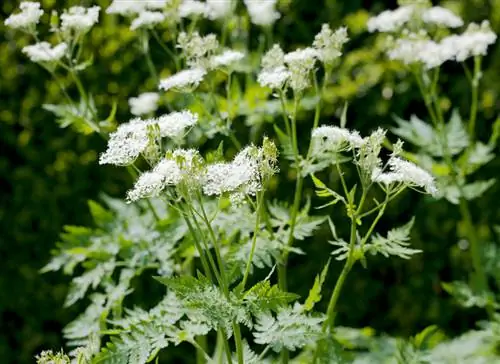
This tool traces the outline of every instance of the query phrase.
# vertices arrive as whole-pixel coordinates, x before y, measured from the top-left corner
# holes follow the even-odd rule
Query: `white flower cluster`
[[[473,56],[486,55],[488,47],[496,42],[497,36],[491,29],[489,22],[485,20],[479,25],[475,23],[470,23],[465,32],[460,35],[452,35],[443,39],[441,42],[441,47],[445,49],[454,50],[453,57],[457,62],[461,62],[468,58]]]
[[[331,153],[339,153],[352,150],[355,158],[354,162],[371,181],[387,186],[394,185],[423,188],[425,192],[434,195],[437,191],[433,177],[426,171],[411,162],[401,159],[398,155],[402,148],[402,143],[398,142],[395,146],[394,152],[384,168],[379,155],[385,138],[386,131],[380,128],[367,137],[362,138],[357,131],[351,131],[347,129],[334,126],[321,126],[313,130],[312,135],[312,156],[319,160],[326,158],[331,158]],[[383,172],[387,168],[391,169],[387,172]]]
[[[53,47],[47,42],[40,42],[33,45],[27,46],[22,49],[22,52],[26,54],[32,62],[46,62],[48,63],[57,61],[64,57],[68,48],[66,43],[61,43]]]
[[[266,139],[262,147],[248,146],[238,153],[232,162],[204,165],[203,160],[197,151],[192,149],[188,150],[180,149],[168,153],[151,171],[143,173],[136,182],[133,189],[128,192],[128,201],[134,201],[142,198],[156,196],[167,187],[176,186],[181,183],[191,189],[201,188],[204,193],[209,196],[228,194],[234,203],[241,202],[246,195],[255,195],[262,187],[263,180],[276,172],[277,154],[275,145]]]
[[[220,68],[230,68],[245,57],[245,53],[238,51],[229,49],[221,50],[215,34],[209,34],[205,36],[201,36],[197,31],[189,35],[185,32],[181,32],[178,38],[178,43],[177,47],[181,49],[187,64],[190,68],[177,73],[160,81],[159,88],[166,91],[171,89],[182,92],[188,92],[193,90],[201,83],[208,71]]]
[[[488,22],[485,21],[480,25],[473,23],[469,25],[466,31],[459,35],[453,35],[446,37],[439,42],[428,39],[425,34],[416,34],[412,33],[403,38],[397,39],[389,50],[388,55],[390,59],[398,60],[408,65],[416,63],[421,63],[428,69],[438,67],[448,60],[452,61],[463,62],[468,58],[473,56],[486,55],[488,46],[494,43],[498,36],[492,32]]]
[[[273,25],[275,21],[279,19],[281,15],[275,8],[276,6],[277,0],[243,0],[249,14],[251,22],[256,25],[261,26],[268,26]]]
[[[388,162],[390,170],[389,172],[384,172],[378,168],[372,172],[372,180],[377,183],[386,185],[387,186],[395,184],[403,184],[414,188],[419,187],[424,189],[428,194],[435,195],[437,192],[434,177],[425,170],[410,162],[402,159],[399,157],[391,157]]]
[[[204,17],[213,20],[223,19],[227,17],[231,12],[233,8],[233,0],[208,0],[205,2],[194,0],[183,0],[180,4],[178,10],[179,16],[183,18],[194,17]]]
[[[20,3],[19,9],[22,11],[18,13],[10,15],[6,20],[4,24],[8,27],[15,29],[21,29],[27,31],[33,31],[38,23],[40,18],[44,12],[40,7],[40,2],[33,2],[25,1]]]
[[[171,76],[161,80],[160,83],[159,88],[165,91],[172,89],[180,92],[190,91],[197,87],[201,82],[206,74],[206,70],[202,68],[192,68],[194,69],[183,70]]]
[[[163,9],[169,2],[169,0],[113,0],[109,7],[105,10],[109,14],[117,14],[126,16],[131,15],[139,14],[144,11],[151,10],[156,10]]]
[[[245,53],[238,51],[229,49],[222,52],[221,54],[212,56],[210,59],[210,68],[216,69],[222,67],[230,67],[236,63],[240,61],[245,57]]]
[[[127,196],[128,201],[135,201],[144,198],[157,196],[166,188],[170,186],[175,186],[184,181],[191,185],[195,184],[199,168],[202,164],[202,159],[197,150],[191,149],[178,149],[168,153],[166,157],[159,162],[152,170],[141,174],[132,189],[128,191]]]
[[[110,164],[122,166],[129,165],[137,159],[141,153],[145,152],[151,142],[149,134],[150,127],[155,126],[159,128],[160,137],[178,138],[182,136],[186,129],[197,123],[198,115],[187,111],[182,111],[164,115],[155,119],[148,119],[144,120],[139,118],[134,119],[126,123],[120,125],[116,131],[110,135],[106,151],[100,157],[99,164]]]
[[[64,32],[71,32],[71,31],[84,33],[88,31],[98,22],[99,16],[100,6],[94,6],[90,8],[87,8],[79,6],[74,6],[63,12],[60,17],[61,21],[61,30]]]
[[[140,28],[151,28],[158,24],[162,23],[166,17],[162,12],[145,10],[145,11],[140,12],[138,16],[132,21],[130,29],[132,30],[136,30]]]
[[[317,34],[313,43],[313,47],[318,51],[318,57],[323,63],[327,64],[331,64],[338,58],[342,55],[342,48],[345,43],[349,40],[347,33],[347,27],[342,27],[338,28],[335,32],[332,31],[328,24],[323,24],[320,33]]]
[[[417,5],[405,5],[393,10],[387,10],[368,20],[367,27],[370,32],[395,32],[401,30],[403,26],[411,21],[413,17],[421,16],[422,21],[425,23],[443,27],[454,28],[461,27],[463,24],[463,20],[451,11],[439,6],[424,9],[420,9]]]
[[[323,24],[321,31],[316,35],[312,47],[308,47],[285,54],[279,45],[275,44],[263,57],[261,63],[262,69],[258,76],[258,81],[261,86],[276,89],[281,89],[287,86],[291,87],[295,92],[300,93],[311,85],[311,71],[313,71],[317,60],[322,61],[327,67],[331,66],[336,59],[342,55],[341,49],[348,39],[346,27],[339,28],[334,33],[327,24]]]
[[[314,129],[312,133],[312,150],[313,156],[320,156],[326,153],[331,152],[335,153],[358,148],[362,145],[364,141],[357,131],[351,131],[347,129],[334,126],[321,126]]]
[[[377,31],[380,32],[392,32],[398,30],[411,19],[414,9],[412,5],[407,5],[398,8],[394,10],[386,10],[382,12],[376,16],[369,19],[367,25],[368,31],[373,32]]]
[[[151,92],[141,93],[138,97],[133,97],[128,100],[131,111],[132,114],[138,116],[151,113],[157,110],[158,107],[159,95],[158,93]]]

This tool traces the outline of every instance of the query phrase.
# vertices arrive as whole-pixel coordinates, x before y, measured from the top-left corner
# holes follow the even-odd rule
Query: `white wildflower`
[[[135,30],[139,28],[151,28],[160,23],[161,23],[165,20],[165,16],[163,13],[156,11],[144,11],[139,13],[139,16],[132,21],[130,29]]]
[[[159,88],[166,91],[172,89],[182,91],[193,89],[197,87],[203,79],[206,74],[206,70],[199,68],[195,68],[181,71],[167,78],[160,81]]]
[[[452,35],[443,39],[441,42],[443,48],[454,50],[454,56],[456,61],[461,62],[472,56],[486,55],[488,46],[493,44],[496,42],[497,36],[491,29],[488,21],[483,21],[482,25],[471,23],[463,34],[459,35]]]
[[[395,31],[399,29],[410,20],[413,14],[415,8],[411,5],[407,5],[398,8],[394,10],[388,10],[384,11],[378,15],[369,19],[367,25],[369,32],[373,32],[377,31],[382,32],[391,32]]]
[[[318,51],[310,47],[298,50],[288,53],[284,56],[284,60],[288,67],[290,73],[289,80],[289,86],[296,92],[301,92],[310,86],[311,80],[310,74],[314,67],[316,59],[318,58]]]
[[[207,11],[207,15],[209,19],[214,20],[223,19],[230,15],[232,11],[233,7],[233,0],[207,0],[206,3]]]
[[[11,15],[6,19],[4,24],[8,27],[15,29],[32,30],[38,23],[40,18],[44,12],[40,7],[40,2],[33,2],[25,1],[20,3],[19,10],[20,8],[21,12]]]
[[[281,48],[278,44],[274,44],[272,48],[266,52],[262,59],[261,64],[263,68],[268,70],[283,66],[284,64],[284,58],[285,54]]]
[[[437,193],[434,177],[426,171],[413,163],[402,159],[398,157],[393,157],[389,159],[390,172],[383,173],[380,169],[374,169],[372,176],[372,181],[379,183],[389,185],[396,183],[401,183],[411,187],[419,187],[424,189],[428,193],[434,195]]]
[[[268,87],[274,89],[281,89],[289,78],[291,74],[284,66],[280,66],[272,69],[265,69],[260,72],[257,79],[259,84],[264,87]]]
[[[22,49],[22,52],[26,54],[32,62],[54,62],[60,60],[66,54],[67,48],[67,43],[61,43],[53,47],[47,42],[41,42],[33,45],[27,46]]]
[[[450,44],[442,43],[437,43],[413,33],[404,38],[397,39],[393,47],[389,50],[388,55],[390,59],[398,60],[407,65],[418,63],[422,63],[427,69],[438,67],[448,60],[452,60],[455,56],[456,48],[450,46]]]
[[[127,199],[130,201],[135,201],[142,198],[158,196],[166,187],[178,184],[182,177],[181,169],[180,169],[175,160],[163,159],[154,167],[152,171],[146,172],[141,175],[136,182],[132,190],[127,191]]]
[[[146,10],[160,10],[164,8],[171,0],[113,0],[110,6],[106,9],[106,13],[111,14],[117,14],[125,16],[131,15],[138,14]]]
[[[455,28],[460,27],[464,24],[462,19],[451,11],[445,8],[439,6],[435,6],[425,10],[422,15],[422,19],[425,23],[439,25],[437,26],[442,26],[450,28]]]
[[[203,185],[203,190],[206,195],[220,195],[225,193],[242,192],[253,196],[261,187],[258,166],[258,161],[254,154],[256,147],[246,147],[239,153],[231,163],[218,163],[207,166],[207,171]]]
[[[117,14],[126,16],[127,15],[139,14],[146,9],[146,1],[140,0],[113,0],[109,7],[106,9],[106,13],[111,14]]]
[[[186,58],[186,62],[189,67],[194,68],[200,67],[201,68],[209,68],[210,64],[210,58],[219,48],[219,43],[215,34],[209,34],[205,36],[202,36],[196,31],[190,34],[183,32],[179,34],[177,42],[177,48],[181,49],[184,57]]]
[[[157,110],[158,107],[159,95],[158,93],[151,92],[141,93],[138,97],[133,97],[128,100],[131,111],[132,114],[138,116],[151,113]]]
[[[98,22],[100,7],[98,6],[94,6],[90,8],[87,8],[79,6],[74,6],[63,12],[60,17],[61,19],[61,30],[64,32],[68,32],[72,31],[85,33],[94,25]]]
[[[334,33],[331,29],[328,24],[323,24],[320,33],[317,34],[313,43],[314,48],[316,49],[318,58],[323,62],[327,64],[331,64],[335,60],[342,55],[342,48],[345,43],[349,40],[347,33],[347,28],[343,27],[338,28]]]
[[[107,149],[100,157],[99,164],[128,165],[134,162],[137,157],[145,150],[149,142],[147,127],[147,125],[142,119],[136,118],[127,123],[121,124],[115,132],[111,133],[110,138],[108,142]]]
[[[225,50],[222,54],[214,56],[211,58],[210,63],[212,68],[224,67],[228,67],[235,63],[236,63],[242,60],[245,56],[246,55],[242,52],[233,50]]]
[[[250,17],[251,22],[256,25],[263,26],[268,26],[272,25],[275,21],[279,19],[281,15],[275,8],[276,6],[277,0],[243,0],[246,6]]]
[[[332,152],[336,153],[360,147],[364,142],[363,140],[357,131],[351,131],[347,129],[334,126],[321,126],[314,129],[312,133],[312,140],[313,146],[312,153],[317,156],[321,156],[325,153]]]
[[[179,16],[183,18],[192,17],[206,17],[209,11],[207,4],[196,0],[183,0],[178,9]]]
[[[161,137],[165,137],[176,138],[181,137],[184,133],[186,129],[196,124],[198,120],[198,115],[189,111],[182,111],[168,114],[162,116],[157,119],[153,119],[151,122],[158,124],[160,131]]]

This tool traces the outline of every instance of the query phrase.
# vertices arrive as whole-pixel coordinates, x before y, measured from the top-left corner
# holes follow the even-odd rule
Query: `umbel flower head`
[[[98,21],[100,8],[99,6],[94,6],[90,8],[87,8],[79,6],[74,6],[63,12],[60,17],[61,19],[61,31],[66,32],[84,33],[89,31]]]
[[[187,128],[195,124],[198,119],[198,115],[187,111],[182,111],[164,115],[158,118],[145,120],[138,118],[132,120],[127,123],[121,124],[115,132],[111,134],[108,143],[107,149],[100,157],[99,164],[111,164],[121,166],[129,165],[135,161],[142,153],[146,152],[151,143],[156,142],[151,137],[150,130],[152,126],[157,126],[159,130],[159,136],[177,139],[181,138]]]
[[[44,12],[40,7],[40,3],[38,2],[23,1],[20,4],[19,8],[21,12],[11,15],[6,19],[4,24],[8,27],[15,29],[18,29],[30,32],[34,31],[36,26]]]
[[[312,46],[316,49],[319,60],[328,65],[332,64],[332,63],[342,55],[342,48],[345,43],[349,40],[347,33],[347,28],[343,27],[338,28],[335,32],[332,31],[328,24],[323,24],[320,32],[316,35]]]
[[[196,68],[201,68],[205,69],[209,68],[210,62],[210,57],[216,53],[220,46],[215,34],[209,34],[205,36],[202,36],[196,31],[191,34],[181,32],[178,37],[177,44],[177,48],[181,49],[183,55],[186,59],[186,62],[189,67]]]
[[[179,149],[168,153],[151,171],[143,173],[138,179],[132,189],[128,191],[127,196],[128,201],[135,201],[144,198],[157,196],[168,187],[176,186],[183,183],[190,188],[198,188],[200,182],[200,178],[203,174],[203,161],[197,150],[192,149]]]
[[[159,10],[165,8],[169,0],[113,0],[109,7],[106,9],[106,13],[111,14],[118,14],[126,16],[137,14],[147,10]]]
[[[30,59],[31,61],[39,63],[50,63],[58,61],[66,55],[67,47],[67,43],[61,43],[53,47],[47,42],[41,42],[33,45],[27,46],[22,49],[22,52],[26,54]]]
[[[249,14],[251,22],[256,25],[263,26],[268,26],[272,25],[275,21],[279,19],[281,15],[275,8],[276,6],[277,0],[244,0],[244,4],[245,4]]]
[[[156,25],[161,23],[165,20],[165,16],[162,12],[156,11],[151,11],[145,10],[140,12],[138,16],[132,21],[130,29],[135,30],[141,28],[152,28]]]
[[[183,70],[171,76],[164,79],[160,80],[159,88],[162,90],[167,91],[171,89],[182,92],[188,92],[194,90],[202,81],[207,72],[202,68],[193,68],[191,69]]]
[[[265,137],[262,148],[251,145],[246,147],[237,154],[232,162],[221,163],[217,163],[207,166],[206,175],[203,182],[203,191],[207,196],[229,194],[233,203],[238,203],[242,201],[245,195],[249,195],[253,196],[262,189],[263,183],[269,179],[273,174],[277,172],[277,149],[273,142]]]
[[[132,114],[138,116],[151,113],[157,110],[158,107],[159,95],[158,93],[151,92],[147,92],[141,94],[136,97],[129,98],[128,100],[131,111]]]

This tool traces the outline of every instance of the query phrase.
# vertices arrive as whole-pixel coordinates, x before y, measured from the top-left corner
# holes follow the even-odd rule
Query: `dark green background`
[[[87,199],[96,199],[101,191],[117,197],[123,196],[130,183],[125,172],[117,168],[98,166],[96,158],[105,145],[99,137],[80,135],[69,129],[59,129],[51,114],[41,109],[42,103],[58,103],[61,97],[57,88],[43,69],[27,60],[20,49],[30,42],[28,38],[5,28],[2,21],[19,5],[17,1],[3,0],[0,8],[0,192],[0,363],[30,363],[37,352],[45,348],[59,349],[63,344],[60,333],[63,326],[77,314],[79,307],[62,309],[69,278],[56,274],[39,275],[38,271],[48,260],[62,226],[66,224],[87,224],[90,220],[86,203]],[[413,215],[417,216],[413,237],[413,245],[425,251],[411,261],[372,259],[367,270],[357,267],[349,277],[339,304],[338,324],[359,327],[367,326],[396,335],[410,335],[431,324],[437,324],[453,336],[474,326],[474,322],[484,317],[481,311],[465,311],[456,306],[440,286],[440,282],[466,278],[469,265],[468,253],[458,249],[460,219],[457,208],[443,201],[435,201],[414,193],[407,193],[395,203],[380,225],[380,231],[405,222]],[[379,126],[391,126],[393,113],[408,118],[413,112],[425,117],[416,88],[401,71],[385,61],[374,46],[374,37],[364,32],[362,26],[368,11],[375,13],[395,5],[395,1],[330,1],[294,0],[275,28],[274,37],[287,51],[297,45],[309,45],[324,21],[334,26],[349,24],[352,41],[347,45],[345,61],[336,74],[336,85],[330,88],[323,122],[330,122],[344,100],[349,100],[349,124],[365,133]],[[112,100],[119,100],[118,121],[129,118],[127,99],[145,90],[154,88],[141,55],[136,48],[133,35],[117,17],[101,15],[102,22],[90,34],[92,46],[96,51],[94,65],[83,74],[84,81],[96,98],[99,111],[108,112]],[[322,268],[330,248],[326,243],[327,232],[321,232],[315,240],[302,244],[309,257],[292,257],[290,264],[290,290],[306,295],[315,274]],[[487,69],[480,98],[479,135],[485,139],[500,107],[497,97],[500,87],[498,71],[500,66],[499,47],[493,46],[484,64]],[[494,239],[490,229],[498,220],[499,187],[494,187],[473,204],[473,214],[482,239]],[[466,21],[490,20],[495,31],[500,33],[500,4],[492,0],[465,0],[448,3],[457,6]],[[469,105],[467,84],[459,66],[447,64],[443,83],[449,99],[443,99],[443,104],[453,104],[466,116]],[[46,12],[76,4],[91,5],[90,1],[42,1]],[[478,178],[484,179],[497,175],[499,164],[497,159],[478,172]],[[284,177],[280,182],[280,196],[291,196],[293,184]],[[158,70],[168,66],[158,50],[153,49],[153,57]],[[382,91],[386,86],[396,90],[391,101],[382,98]],[[310,116],[305,115],[298,128],[307,131],[310,126]],[[340,212],[331,210],[341,233],[345,220],[335,218]],[[331,289],[336,273],[331,269],[326,289]],[[96,1],[105,9],[107,1]],[[305,191],[312,193],[309,183]]]

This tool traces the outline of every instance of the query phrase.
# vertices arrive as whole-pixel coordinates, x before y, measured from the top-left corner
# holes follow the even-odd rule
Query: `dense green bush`
[[[60,128],[51,113],[41,108],[41,104],[56,104],[62,99],[60,91],[47,72],[27,59],[19,50],[32,41],[0,24],[0,63],[2,70],[0,85],[0,136],[1,140],[0,171],[3,189],[0,199],[0,256],[4,257],[0,280],[0,357],[7,363],[29,363],[41,349],[63,347],[62,328],[84,309],[84,305],[62,308],[70,280],[53,273],[40,275],[39,271],[47,262],[64,225],[93,225],[86,200],[102,201],[102,193],[122,199],[133,181],[123,169],[98,166],[98,156],[107,145],[98,135],[83,135],[70,128]],[[472,267],[468,251],[459,242],[465,239],[465,225],[455,205],[405,192],[381,221],[380,230],[384,231],[407,222],[413,215],[417,216],[412,236],[412,246],[424,252],[408,261],[370,259],[367,269],[355,269],[350,275],[338,306],[337,322],[344,326],[359,327],[368,326],[391,335],[409,337],[432,325],[436,325],[452,337],[475,327],[476,321],[487,318],[483,309],[462,309],[442,287],[442,282],[467,281]],[[369,15],[397,5],[378,0],[365,9],[366,1],[326,1],[311,6],[311,1],[287,0],[279,2],[282,16],[273,29],[273,40],[288,50],[309,44],[324,22],[335,28],[346,24],[351,40],[346,46],[344,59],[334,74],[335,81],[325,89],[321,122],[330,124],[339,118],[345,101],[349,101],[348,124],[366,135],[380,126],[388,128],[396,126],[394,115],[408,119],[412,114],[427,117],[417,88],[401,65],[386,59],[381,37],[365,32]],[[110,113],[116,101],[116,120],[123,122],[130,118],[127,98],[156,88],[134,34],[122,18],[102,14],[100,22],[89,35],[87,48],[95,50],[94,64],[82,73],[83,82],[95,97],[96,108]],[[328,227],[324,226],[317,235],[301,244],[311,264],[305,264],[301,257],[290,256],[288,290],[306,297],[312,281],[327,261],[324,241],[330,239]],[[484,141],[488,140],[498,112],[500,50],[495,44],[483,62],[484,73],[479,96],[478,137]],[[494,199],[500,194],[498,185],[494,185],[480,198],[472,202],[472,215],[480,240],[499,243],[494,230],[500,215]],[[457,109],[466,116],[470,106],[467,82],[460,65],[447,65],[442,81],[447,93],[439,102],[443,110]],[[461,15],[466,22],[489,19],[495,33],[500,32],[500,4],[493,1],[468,0],[440,2]],[[294,175],[282,175],[271,188],[273,198],[290,200],[294,187]],[[153,301],[152,295],[161,294],[158,285],[147,279],[136,284],[134,303]],[[153,62],[159,74],[166,75],[172,72],[173,62],[164,56],[160,47],[155,42],[151,52]],[[480,181],[498,176],[499,160],[495,159],[474,175]],[[305,149],[310,136],[306,113],[298,118],[299,144]],[[340,269],[340,264],[332,264],[324,289],[324,296],[329,298]],[[42,1],[47,20],[50,9],[60,9],[81,3],[74,1]],[[3,20],[18,7],[18,1],[3,1],[0,8]],[[247,127],[236,127],[238,138],[245,143],[254,140],[256,134],[247,135]],[[253,27],[249,42],[255,50],[264,45]],[[77,97],[78,91],[69,78],[61,81],[69,87],[70,96]],[[314,184],[308,179],[305,184],[305,195],[314,196]],[[337,208],[328,208],[333,220],[343,221]],[[211,31],[214,26],[209,21],[198,24],[204,32]],[[160,34],[164,42],[172,42],[169,31]],[[335,176],[323,175],[324,179],[337,184]],[[339,233],[349,232],[340,222],[337,226]],[[263,131],[273,132],[268,122],[263,127]],[[206,149],[216,148],[218,144],[208,142]],[[96,1],[103,9],[109,4],[105,1]],[[323,302],[318,308],[324,312],[327,304]]]

